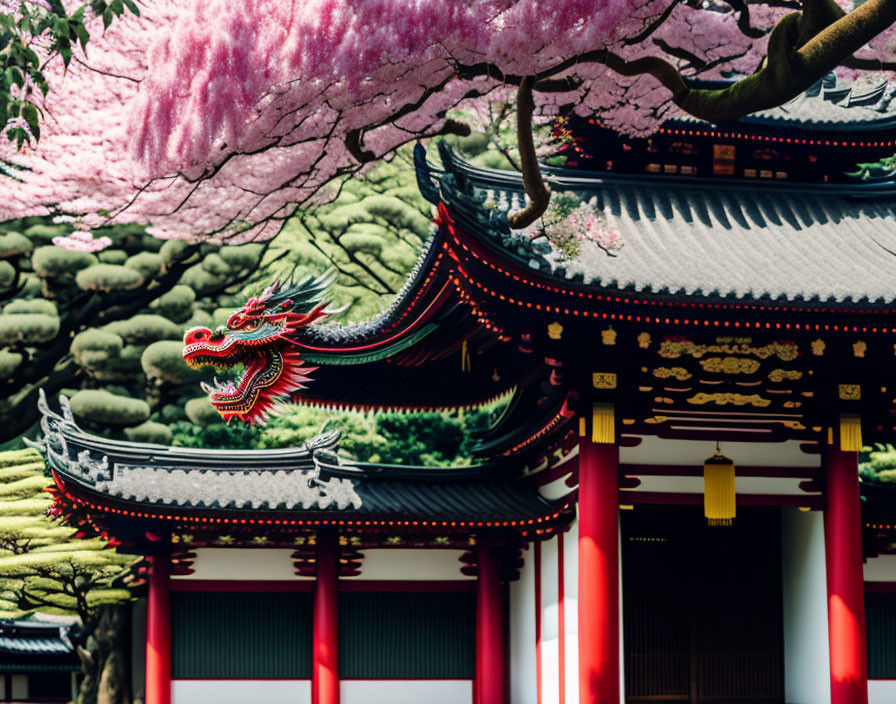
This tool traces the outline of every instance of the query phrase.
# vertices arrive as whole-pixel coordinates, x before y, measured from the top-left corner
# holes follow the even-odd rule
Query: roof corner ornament
[[[75,421],[68,399],[60,394],[61,416],[50,408],[44,390],[39,388],[38,408],[41,414],[41,427],[42,435],[35,441],[24,439],[27,445],[41,453],[50,469],[63,470],[68,474],[76,476],[93,485],[98,481],[111,479],[112,471],[107,455],[103,455],[100,459],[95,459],[87,448],[77,451],[70,449],[64,431],[67,427],[70,431],[81,432]]]

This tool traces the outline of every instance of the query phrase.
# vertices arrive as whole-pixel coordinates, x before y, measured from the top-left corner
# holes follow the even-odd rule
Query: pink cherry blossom
[[[52,90],[44,102],[41,140],[17,153],[13,144],[0,143],[0,160],[19,166],[18,181],[0,180],[0,220],[35,215],[75,214],[87,229],[111,222],[145,223],[159,237],[249,240],[271,238],[298,207],[315,197],[332,178],[364,168],[345,144],[347,137],[360,129],[363,148],[379,158],[404,143],[439,132],[447,112],[470,100],[504,98],[514,93],[501,77],[535,75],[583,53],[606,49],[628,60],[658,55],[676,64],[684,75],[708,78],[753,73],[765,52],[766,36],[751,39],[738,28],[739,14],[719,2],[700,7],[679,2],[648,39],[631,42],[666,10],[674,0],[479,0],[470,3],[457,0],[243,0],[238,7],[227,0],[156,0],[141,5],[141,17],[126,14],[105,31],[95,20],[87,53],[76,50],[67,73],[58,58],[50,58],[46,69]],[[536,93],[538,113],[549,116],[566,104],[632,135],[648,135],[677,111],[667,90],[650,76],[622,77],[600,63],[576,62],[551,78],[576,77],[570,91]],[[753,27],[769,28],[789,9],[750,3],[750,21]],[[864,57],[892,52],[894,38],[889,30],[864,50]],[[595,229],[594,241],[613,243]]]

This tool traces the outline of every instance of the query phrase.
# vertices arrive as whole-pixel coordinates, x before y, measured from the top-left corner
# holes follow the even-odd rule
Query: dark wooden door
[[[629,701],[764,704],[778,704],[783,701],[783,670],[780,549],[780,518],[777,509],[741,510],[732,528],[706,527],[701,507],[641,507],[623,514],[623,598],[626,696]]]

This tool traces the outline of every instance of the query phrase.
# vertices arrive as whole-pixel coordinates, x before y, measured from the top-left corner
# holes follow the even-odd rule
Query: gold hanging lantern
[[[710,526],[731,526],[736,513],[735,470],[734,462],[722,454],[718,442],[714,455],[704,462],[704,512]]]

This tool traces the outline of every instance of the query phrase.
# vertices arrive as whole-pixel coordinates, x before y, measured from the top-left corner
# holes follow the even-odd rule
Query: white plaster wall
[[[799,485],[806,480],[801,478],[763,477],[751,477],[735,476],[736,493],[740,495],[754,494],[769,495],[819,496],[818,492],[810,494],[803,491]],[[642,492],[685,493],[704,494],[704,478],[700,476],[675,476],[637,475],[641,483],[629,491]]]
[[[579,704],[578,642],[578,606],[577,599],[578,577],[578,521],[574,520],[569,530],[560,537],[564,540],[564,570],[565,660],[566,704]]]
[[[801,512],[796,508],[782,508],[782,581],[785,685],[785,701],[789,704],[830,704],[830,668],[828,640],[827,595],[823,515],[820,511]]]
[[[864,580],[867,582],[896,582],[896,555],[881,555],[874,558],[868,559],[865,563],[863,568],[864,572]]]
[[[471,704],[473,680],[342,680],[340,684],[340,704]]]
[[[556,537],[542,543],[541,550],[541,661],[542,683],[542,700],[545,704],[559,702],[559,615],[558,592],[558,538]]]
[[[523,554],[524,563],[518,580],[510,583],[509,594],[510,641],[508,654],[510,671],[510,701],[516,704],[537,704],[536,636],[535,619],[536,608],[535,591],[534,546],[530,544]]]
[[[868,686],[869,700],[868,704],[893,704],[896,700],[896,680],[870,680]]]
[[[709,441],[666,439],[650,436],[641,436],[642,441],[637,447],[620,447],[620,462],[637,464],[684,465],[702,466],[704,460],[715,452],[715,441]],[[788,440],[783,442],[772,443],[746,442],[725,442],[723,448],[726,455],[742,465],[763,466],[820,467],[820,455],[804,453],[800,448],[801,442],[796,440]]]
[[[314,579],[309,577],[298,577],[291,557],[293,550],[289,549],[254,548],[200,548],[195,550],[196,556],[193,565],[193,574],[171,577],[177,580],[199,579],[204,580],[281,580]]]
[[[266,704],[311,704],[311,680],[172,680],[172,704],[250,704],[256,702]]]
[[[448,580],[472,580],[476,577],[463,575],[460,571],[464,564],[459,559],[465,552],[461,550],[423,549],[384,549],[370,549],[363,551],[359,576],[343,578],[354,581],[375,580],[439,581]]]

